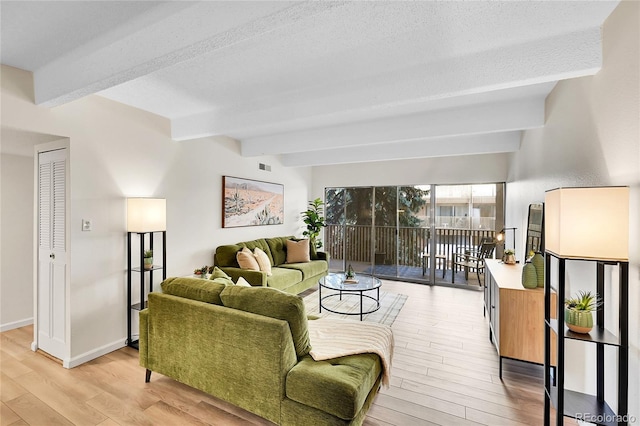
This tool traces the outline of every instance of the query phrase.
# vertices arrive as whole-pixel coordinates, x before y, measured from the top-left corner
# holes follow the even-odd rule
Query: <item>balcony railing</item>
[[[349,261],[379,264],[394,264],[417,267],[422,265],[422,254],[429,245],[431,236],[428,228],[370,226],[352,225],[328,225],[324,230],[324,250],[330,253],[332,259],[345,259]],[[447,228],[436,228],[435,232],[436,246],[436,254],[444,255],[450,261],[457,250],[463,247],[476,247],[483,237],[495,238],[495,231],[487,229],[476,230]]]

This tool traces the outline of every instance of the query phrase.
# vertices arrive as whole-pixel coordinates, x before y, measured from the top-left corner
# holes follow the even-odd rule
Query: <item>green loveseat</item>
[[[265,238],[229,245],[219,246],[216,250],[213,263],[236,281],[240,276],[253,286],[272,287],[293,294],[297,294],[317,284],[319,279],[328,274],[329,257],[327,253],[311,251],[311,262],[286,264],[287,254],[287,240],[294,239],[292,236]],[[272,276],[267,276],[266,272],[241,269],[236,259],[236,255],[244,246],[253,251],[256,246],[263,250],[268,257],[272,267]]]
[[[226,285],[218,280],[203,280],[195,278],[169,278],[162,283],[163,293],[149,293],[148,308],[140,312],[140,364],[147,369],[147,383],[151,380],[151,371],[162,374],[247,410],[280,425],[361,425],[381,385],[382,365],[379,355],[369,354],[352,355],[325,361],[314,361],[309,354],[310,347],[306,313],[301,298],[275,289]]]

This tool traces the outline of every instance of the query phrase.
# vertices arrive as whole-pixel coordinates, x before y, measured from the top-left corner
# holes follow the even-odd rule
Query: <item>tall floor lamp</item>
[[[563,415],[599,423],[599,418],[606,418],[605,423],[614,424],[627,424],[629,392],[629,347],[629,243],[631,239],[629,223],[629,187],[587,187],[583,188],[558,188],[546,192],[544,209],[545,221],[545,260],[546,264],[544,294],[545,325],[544,386],[545,403],[544,424],[549,426],[551,417],[551,405],[555,407],[557,425],[563,425]],[[576,274],[565,266],[568,261],[577,265],[595,264],[595,293],[602,304],[596,311],[595,329],[584,336],[565,329],[566,317],[565,306],[561,301],[567,297],[570,274]],[[595,395],[565,389],[565,361],[575,362],[575,351],[570,359],[565,352],[565,343],[567,339],[595,344],[595,364],[588,368],[595,376]],[[617,381],[617,409],[615,413],[609,406],[605,396]],[[617,365],[609,358],[605,363],[605,346],[614,355],[617,349]],[[549,265],[553,257],[556,275],[552,280]],[[617,303],[606,303],[605,298],[616,300],[611,297],[617,296]],[[589,266],[581,266],[583,276],[590,270]],[[614,279],[613,268],[618,269],[618,278]],[[557,303],[552,302],[552,294],[557,295]],[[614,315],[604,313],[614,311]]]
[[[132,309],[137,310],[145,309],[146,305],[145,280],[145,272],[149,273],[149,292],[153,291],[153,269],[162,269],[163,281],[166,277],[166,200],[159,198],[127,198],[127,228],[128,270],[127,274],[128,296],[128,304],[127,315],[128,328],[127,345],[138,349],[138,341],[132,339]],[[154,235],[157,231],[162,233],[162,265],[152,265],[148,271],[144,267],[145,235],[150,233],[149,242],[149,249],[154,250]],[[132,271],[140,274],[140,303],[132,304]],[[140,243],[139,252],[139,267],[134,268],[132,264],[132,234],[138,234]]]

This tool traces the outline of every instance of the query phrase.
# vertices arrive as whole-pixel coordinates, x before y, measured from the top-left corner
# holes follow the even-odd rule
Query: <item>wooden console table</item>
[[[489,338],[496,347],[500,360],[499,372],[502,378],[502,359],[506,358],[539,364],[544,364],[544,288],[526,289],[521,284],[523,264],[507,265],[496,259],[486,259],[485,264],[485,286],[484,291],[485,313],[489,318]],[[555,305],[555,295],[551,303]],[[555,353],[551,358],[555,361]]]

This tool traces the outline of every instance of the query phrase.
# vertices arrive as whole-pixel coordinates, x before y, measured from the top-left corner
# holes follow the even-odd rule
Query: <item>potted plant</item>
[[[151,270],[153,267],[153,250],[145,250],[143,255],[144,259],[144,269],[147,270]]]
[[[504,263],[507,264],[514,264],[516,263],[515,256],[515,250],[511,249],[507,249],[505,250],[504,251]]]
[[[565,322],[571,331],[584,334],[589,333],[593,327],[593,317],[592,312],[596,311],[603,304],[597,293],[593,294],[588,291],[578,291],[578,297],[567,299],[565,301]]]
[[[350,279],[356,278],[355,277],[355,273],[350,263],[347,270],[345,273],[345,278]]]
[[[208,272],[209,267],[205,265],[204,267],[194,269],[194,275],[198,278],[206,278],[207,270]]]
[[[323,215],[323,208],[324,202],[319,198],[316,199],[308,203],[308,210],[301,212],[305,225],[306,223],[307,229],[303,232],[303,236],[308,237],[311,245],[317,249],[322,248],[322,241],[318,238],[322,228],[326,226],[325,219]]]
[[[356,283],[359,281],[356,279],[356,275],[350,263],[347,270],[345,273],[345,278],[344,282],[347,283]]]

